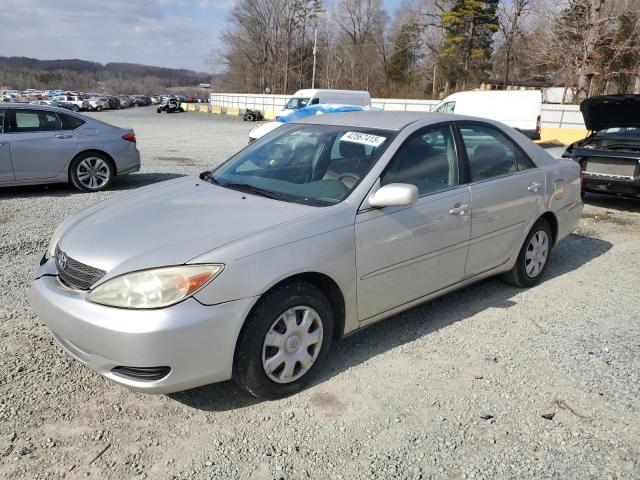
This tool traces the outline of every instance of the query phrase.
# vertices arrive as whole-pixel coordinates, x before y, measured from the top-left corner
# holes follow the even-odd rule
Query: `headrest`
[[[506,152],[505,148],[501,145],[497,144],[493,144],[489,145],[483,144],[476,147],[474,151],[474,160],[481,162],[483,161],[496,160],[501,160],[506,156]]]

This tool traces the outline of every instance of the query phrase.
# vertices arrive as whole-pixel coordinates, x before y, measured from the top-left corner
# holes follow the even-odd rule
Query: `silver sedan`
[[[136,138],[133,130],[119,128],[83,115],[58,108],[40,105],[0,103],[0,187],[7,186],[70,182],[81,191],[98,191],[107,188],[116,176],[138,171],[140,167],[140,154],[136,147]]]
[[[330,352],[330,344],[344,335],[493,274],[518,287],[533,287],[543,278],[554,246],[576,228],[581,216],[580,172],[576,162],[555,159],[515,130],[489,120],[441,114],[360,112],[318,116],[286,124],[243,149],[221,166],[198,177],[185,177],[115,196],[67,220],[59,227],[39,265],[31,291],[31,304],[62,347],[81,362],[113,381],[143,392],[169,392],[230,379],[258,398],[275,398],[294,393],[306,385]]]

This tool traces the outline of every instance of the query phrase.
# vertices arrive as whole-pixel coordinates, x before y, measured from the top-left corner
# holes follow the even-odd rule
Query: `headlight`
[[[206,265],[186,265],[139,271],[125,274],[107,281],[90,292],[87,298],[91,302],[114,307],[133,309],[150,309],[166,307],[177,303],[191,296],[220,274],[225,266],[218,264],[208,264]]]

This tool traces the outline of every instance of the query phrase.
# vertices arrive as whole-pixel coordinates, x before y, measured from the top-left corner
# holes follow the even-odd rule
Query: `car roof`
[[[385,111],[362,111],[358,112],[332,113],[306,117],[290,122],[292,124],[310,124],[344,126],[389,130],[394,131],[399,131],[408,125],[417,121],[430,120],[434,123],[449,121],[469,119],[473,118],[464,116],[441,113],[427,112],[407,112]]]
[[[25,108],[41,110],[52,111],[70,114],[76,113],[65,109],[49,105],[36,104],[26,103],[18,103],[0,102],[0,108],[14,109],[21,108]]]

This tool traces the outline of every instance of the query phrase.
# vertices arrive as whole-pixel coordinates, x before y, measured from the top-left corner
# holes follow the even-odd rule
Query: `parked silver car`
[[[537,284],[546,270],[553,246],[577,227],[582,211],[579,165],[569,160],[556,160],[521,134],[497,122],[444,114],[361,112],[310,117],[284,125],[243,149],[214,171],[142,188],[104,201],[67,220],[56,231],[36,273],[31,292],[31,304],[62,347],[81,362],[114,381],[141,392],[170,392],[232,378],[256,397],[275,398],[301,390],[324,361],[332,341],[369,324],[483,278],[499,274],[510,283],[524,288]]]
[[[82,191],[98,191],[108,187],[115,176],[139,171],[140,166],[140,154],[136,147],[136,138],[133,130],[116,127],[89,117],[58,108],[40,105],[0,103],[0,187],[5,186],[69,182]]]

